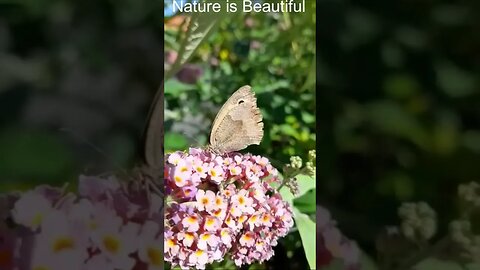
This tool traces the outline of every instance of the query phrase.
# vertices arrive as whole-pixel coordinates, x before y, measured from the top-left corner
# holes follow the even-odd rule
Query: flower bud
[[[302,166],[302,159],[298,156],[293,156],[291,157],[290,158],[290,163],[292,168],[296,169],[300,169]]]
[[[308,175],[314,177],[316,173],[316,168],[314,164],[312,163],[314,162],[309,161],[307,162],[306,163],[306,170]]]
[[[423,202],[417,203],[405,203],[399,208],[398,213],[399,217],[402,219],[401,228],[402,232],[406,238],[414,242],[421,240],[428,240],[433,237],[436,232],[437,228],[436,214],[432,208],[427,204]]]
[[[474,207],[480,207],[480,184],[479,184],[475,182],[471,182],[469,183],[460,185],[458,189],[458,194],[460,198],[468,204]]]
[[[316,158],[316,150],[311,150],[308,152],[308,156],[309,160],[314,161]]]

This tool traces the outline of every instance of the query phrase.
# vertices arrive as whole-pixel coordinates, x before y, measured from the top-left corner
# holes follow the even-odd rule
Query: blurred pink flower
[[[32,230],[37,230],[41,224],[44,217],[49,214],[49,212],[53,210],[52,203],[41,194],[36,191],[32,190],[25,193],[21,196],[15,204],[12,210],[12,216],[15,222],[31,229]]]
[[[96,247],[100,250],[102,255],[116,268],[121,269],[131,269],[135,263],[134,259],[129,255],[139,248],[138,247],[137,237],[139,233],[139,225],[131,222],[123,225],[120,217],[113,217],[115,218],[105,219],[92,234],[92,239]]]
[[[160,269],[159,263],[163,260],[162,245],[159,235],[163,222],[163,197],[159,194],[152,193],[143,188],[123,182],[112,176],[107,178],[81,176],[79,180],[79,196],[69,193],[65,194],[64,189],[41,186],[20,195],[14,204],[2,199],[2,205],[12,205],[11,216],[17,226],[12,234],[13,238],[5,238],[5,244],[0,243],[0,269],[52,269],[133,269],[139,270],[148,269]],[[153,229],[157,237],[151,237]]]
[[[251,17],[246,17],[245,22],[244,20],[245,25],[247,28],[251,28],[255,26],[255,22],[253,18]]]
[[[160,228],[158,223],[151,221],[147,221],[143,226],[141,230],[140,234],[138,238],[139,242],[139,247],[138,251],[139,259],[143,262],[147,264],[148,270],[163,269],[163,243],[161,238],[160,240]]]
[[[250,42],[250,49],[255,50],[257,50],[261,48],[262,46],[262,44],[258,41],[254,40]]]
[[[85,231],[80,230],[74,224],[70,223],[65,213],[53,209],[44,219],[41,225],[41,231],[35,238],[35,243],[33,247],[32,264],[32,269],[42,269],[43,266],[46,269],[80,269],[82,264],[88,257],[87,247],[88,245],[88,236]]]
[[[336,222],[332,219],[329,211],[321,206],[317,205],[316,217],[317,231],[317,265],[322,266],[329,265],[333,259],[338,259],[342,260],[346,269],[357,269],[359,266],[360,252],[355,242],[348,239],[344,236],[336,226]]]
[[[188,84],[195,84],[199,79],[203,73],[203,71],[200,66],[192,64],[185,64],[180,71],[176,74],[176,78],[181,82]]]
[[[176,51],[167,51],[165,56],[165,60],[167,64],[171,65],[172,64],[176,61],[178,54]]]

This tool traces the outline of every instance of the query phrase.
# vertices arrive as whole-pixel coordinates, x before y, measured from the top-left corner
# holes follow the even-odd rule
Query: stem
[[[286,174],[286,176],[284,177],[282,182],[277,189],[277,191],[281,191],[280,190],[286,183],[288,179],[294,178],[298,175],[306,172],[306,167],[305,167],[301,169],[300,169],[295,172],[294,172],[290,175]]]
[[[183,57],[183,55],[185,52],[187,43],[189,39],[189,37],[192,31],[197,14],[195,12],[190,18],[189,24],[184,38],[181,43],[181,45],[178,52],[177,57],[172,65],[165,75],[165,80],[167,80],[173,76],[178,71],[181,66]]]

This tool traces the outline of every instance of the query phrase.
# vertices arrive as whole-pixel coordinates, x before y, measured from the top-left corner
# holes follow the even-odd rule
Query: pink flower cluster
[[[277,240],[287,234],[293,225],[292,212],[289,205],[283,201],[279,193],[276,193],[270,184],[278,180],[278,172],[265,157],[237,153],[224,156],[218,156],[192,147],[188,153],[176,152],[167,156],[165,167],[165,183],[167,194],[167,204],[165,212],[165,260],[183,269],[202,269],[208,264],[222,260],[229,254],[237,266],[268,260],[273,256],[273,246],[277,245]]]
[[[80,177],[78,189],[79,196],[52,187],[42,186],[24,193],[17,197],[12,205],[4,208],[12,208],[11,217],[16,226],[12,229],[0,226],[0,237],[7,240],[8,247],[0,247],[4,260],[0,259],[0,269],[43,269],[47,270],[64,269],[76,270],[103,269],[133,269],[137,270],[148,269],[163,269],[163,247],[162,234],[163,216],[161,212],[163,205],[163,198],[152,193],[148,197],[145,190],[123,185],[115,178]]]

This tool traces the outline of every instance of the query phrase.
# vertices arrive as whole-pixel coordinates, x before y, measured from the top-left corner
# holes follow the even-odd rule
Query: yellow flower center
[[[159,249],[150,247],[149,249],[148,247],[147,253],[149,260],[151,264],[157,266],[161,266],[163,261],[162,254],[162,253]]]
[[[88,224],[89,229],[94,230],[98,227],[98,225],[96,221],[95,220],[91,220]]]
[[[105,236],[103,240],[104,247],[110,252],[113,253],[117,253],[120,247],[120,243],[117,238],[116,238],[112,236]]]
[[[182,182],[183,179],[179,176],[175,176],[175,178],[174,176],[175,182],[180,183],[178,182]]]
[[[211,218],[207,219],[207,220],[206,224],[209,225],[213,225],[215,222],[215,220]]]
[[[71,249],[74,247],[74,241],[69,237],[59,237],[53,244],[52,248],[55,253],[62,252],[60,251]]]
[[[171,239],[168,239],[167,242],[167,246],[170,247],[174,247],[175,246],[175,242]]]
[[[44,216],[40,213],[37,213],[32,220],[32,226],[39,226],[41,224],[43,217]]]

